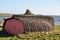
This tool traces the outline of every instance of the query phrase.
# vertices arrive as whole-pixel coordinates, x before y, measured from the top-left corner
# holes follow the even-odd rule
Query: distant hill
[[[0,13],[0,17],[11,17],[13,14],[4,13]]]
[[[1,22],[5,20],[2,19],[6,18],[5,19],[9,18],[13,16],[13,14],[12,14],[4,13],[0,13],[0,20]],[[54,15],[44,15],[46,16],[50,16],[54,18],[54,23],[60,25],[60,16]],[[21,14],[14,14],[15,15],[23,15]]]

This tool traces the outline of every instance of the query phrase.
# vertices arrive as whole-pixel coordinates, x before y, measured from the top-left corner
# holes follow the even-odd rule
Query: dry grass
[[[54,30],[53,32],[42,32],[41,34],[40,32],[32,32],[32,33],[21,34],[17,36],[7,36],[6,34],[5,36],[7,36],[7,37],[4,37],[4,36],[2,37],[2,35],[0,34],[0,40],[60,40],[60,32],[59,31],[60,31],[60,26],[56,25],[54,26],[55,29]],[[1,28],[1,27],[0,27]],[[2,30],[2,29],[1,30]]]

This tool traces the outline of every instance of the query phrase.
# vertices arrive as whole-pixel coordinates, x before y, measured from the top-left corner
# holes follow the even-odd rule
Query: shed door
[[[6,27],[4,27],[7,32],[13,34],[18,35],[16,34],[20,34],[24,32],[23,22],[19,20],[15,19],[10,19],[6,21],[5,26]]]

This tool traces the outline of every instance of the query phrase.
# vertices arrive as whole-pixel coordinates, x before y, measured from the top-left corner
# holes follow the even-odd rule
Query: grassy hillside
[[[50,33],[46,32],[47,33],[43,33],[37,32],[33,33],[21,34],[18,36],[12,36],[8,34],[2,33],[3,34],[0,33],[0,40],[60,40],[60,26],[59,25],[55,25],[54,27],[54,31]],[[0,32],[2,30],[2,27],[0,27]]]
[[[60,25],[55,25],[54,28],[55,33],[56,32],[60,31]]]

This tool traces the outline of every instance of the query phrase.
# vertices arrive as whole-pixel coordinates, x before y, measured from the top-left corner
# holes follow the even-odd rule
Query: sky
[[[60,15],[60,0],[0,0],[0,13],[4,13],[13,14],[24,14],[27,8],[28,9],[34,14],[38,14],[47,15]]]

